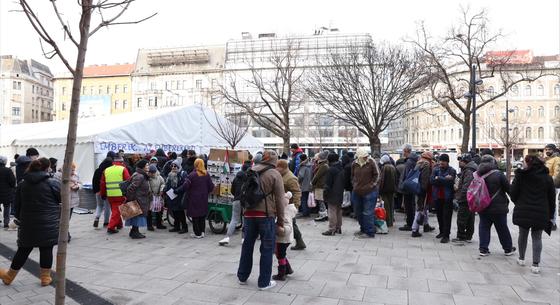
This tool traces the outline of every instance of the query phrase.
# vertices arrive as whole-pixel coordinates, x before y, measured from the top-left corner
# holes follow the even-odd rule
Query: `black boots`
[[[279,265],[278,268],[278,274],[273,276],[272,278],[275,280],[280,281],[285,281],[286,279],[286,273],[287,265]]]
[[[294,273],[293,269],[292,269],[290,264],[288,260],[286,266],[286,275],[290,275]]]
[[[132,227],[129,234],[130,238],[135,239],[141,239],[146,237],[146,236],[140,233],[138,227],[136,226],[132,226]]]

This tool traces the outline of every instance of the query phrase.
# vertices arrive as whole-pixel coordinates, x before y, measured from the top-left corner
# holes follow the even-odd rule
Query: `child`
[[[289,200],[292,196],[292,192],[286,192],[284,199],[285,206],[284,213],[284,227],[277,227],[276,242],[276,256],[278,260],[278,274],[273,276],[273,280],[285,281],[287,275],[294,273],[286,257],[287,248],[289,247],[293,240],[293,232],[292,223],[293,219],[297,213],[297,209],[293,204],[289,204]]]

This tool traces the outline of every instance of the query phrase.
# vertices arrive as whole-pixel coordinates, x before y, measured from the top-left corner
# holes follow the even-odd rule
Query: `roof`
[[[130,75],[134,70],[135,64],[116,64],[114,65],[95,65],[84,67],[84,76],[87,77],[112,76],[123,76]]]
[[[195,73],[219,71],[224,68],[225,46],[193,46],[191,47],[163,48],[157,49],[140,49],[138,52],[134,74],[140,75],[179,73]]]

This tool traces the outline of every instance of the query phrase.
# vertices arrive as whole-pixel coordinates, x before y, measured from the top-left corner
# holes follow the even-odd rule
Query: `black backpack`
[[[272,192],[267,194],[263,191],[261,183],[260,176],[261,174],[274,167],[270,166],[260,171],[255,171],[252,169],[248,169],[244,180],[241,186],[241,190],[239,195],[240,205],[245,209],[253,209],[262,201],[266,199]]]

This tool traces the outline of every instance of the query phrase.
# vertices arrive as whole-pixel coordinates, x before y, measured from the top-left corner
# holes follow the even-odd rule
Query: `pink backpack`
[[[494,173],[498,172],[498,170],[492,170],[484,175],[480,176],[475,172],[473,173],[474,179],[470,184],[467,191],[467,200],[470,212],[480,212],[487,208],[499,192],[499,191],[491,197],[485,182],[485,178],[489,176]]]

